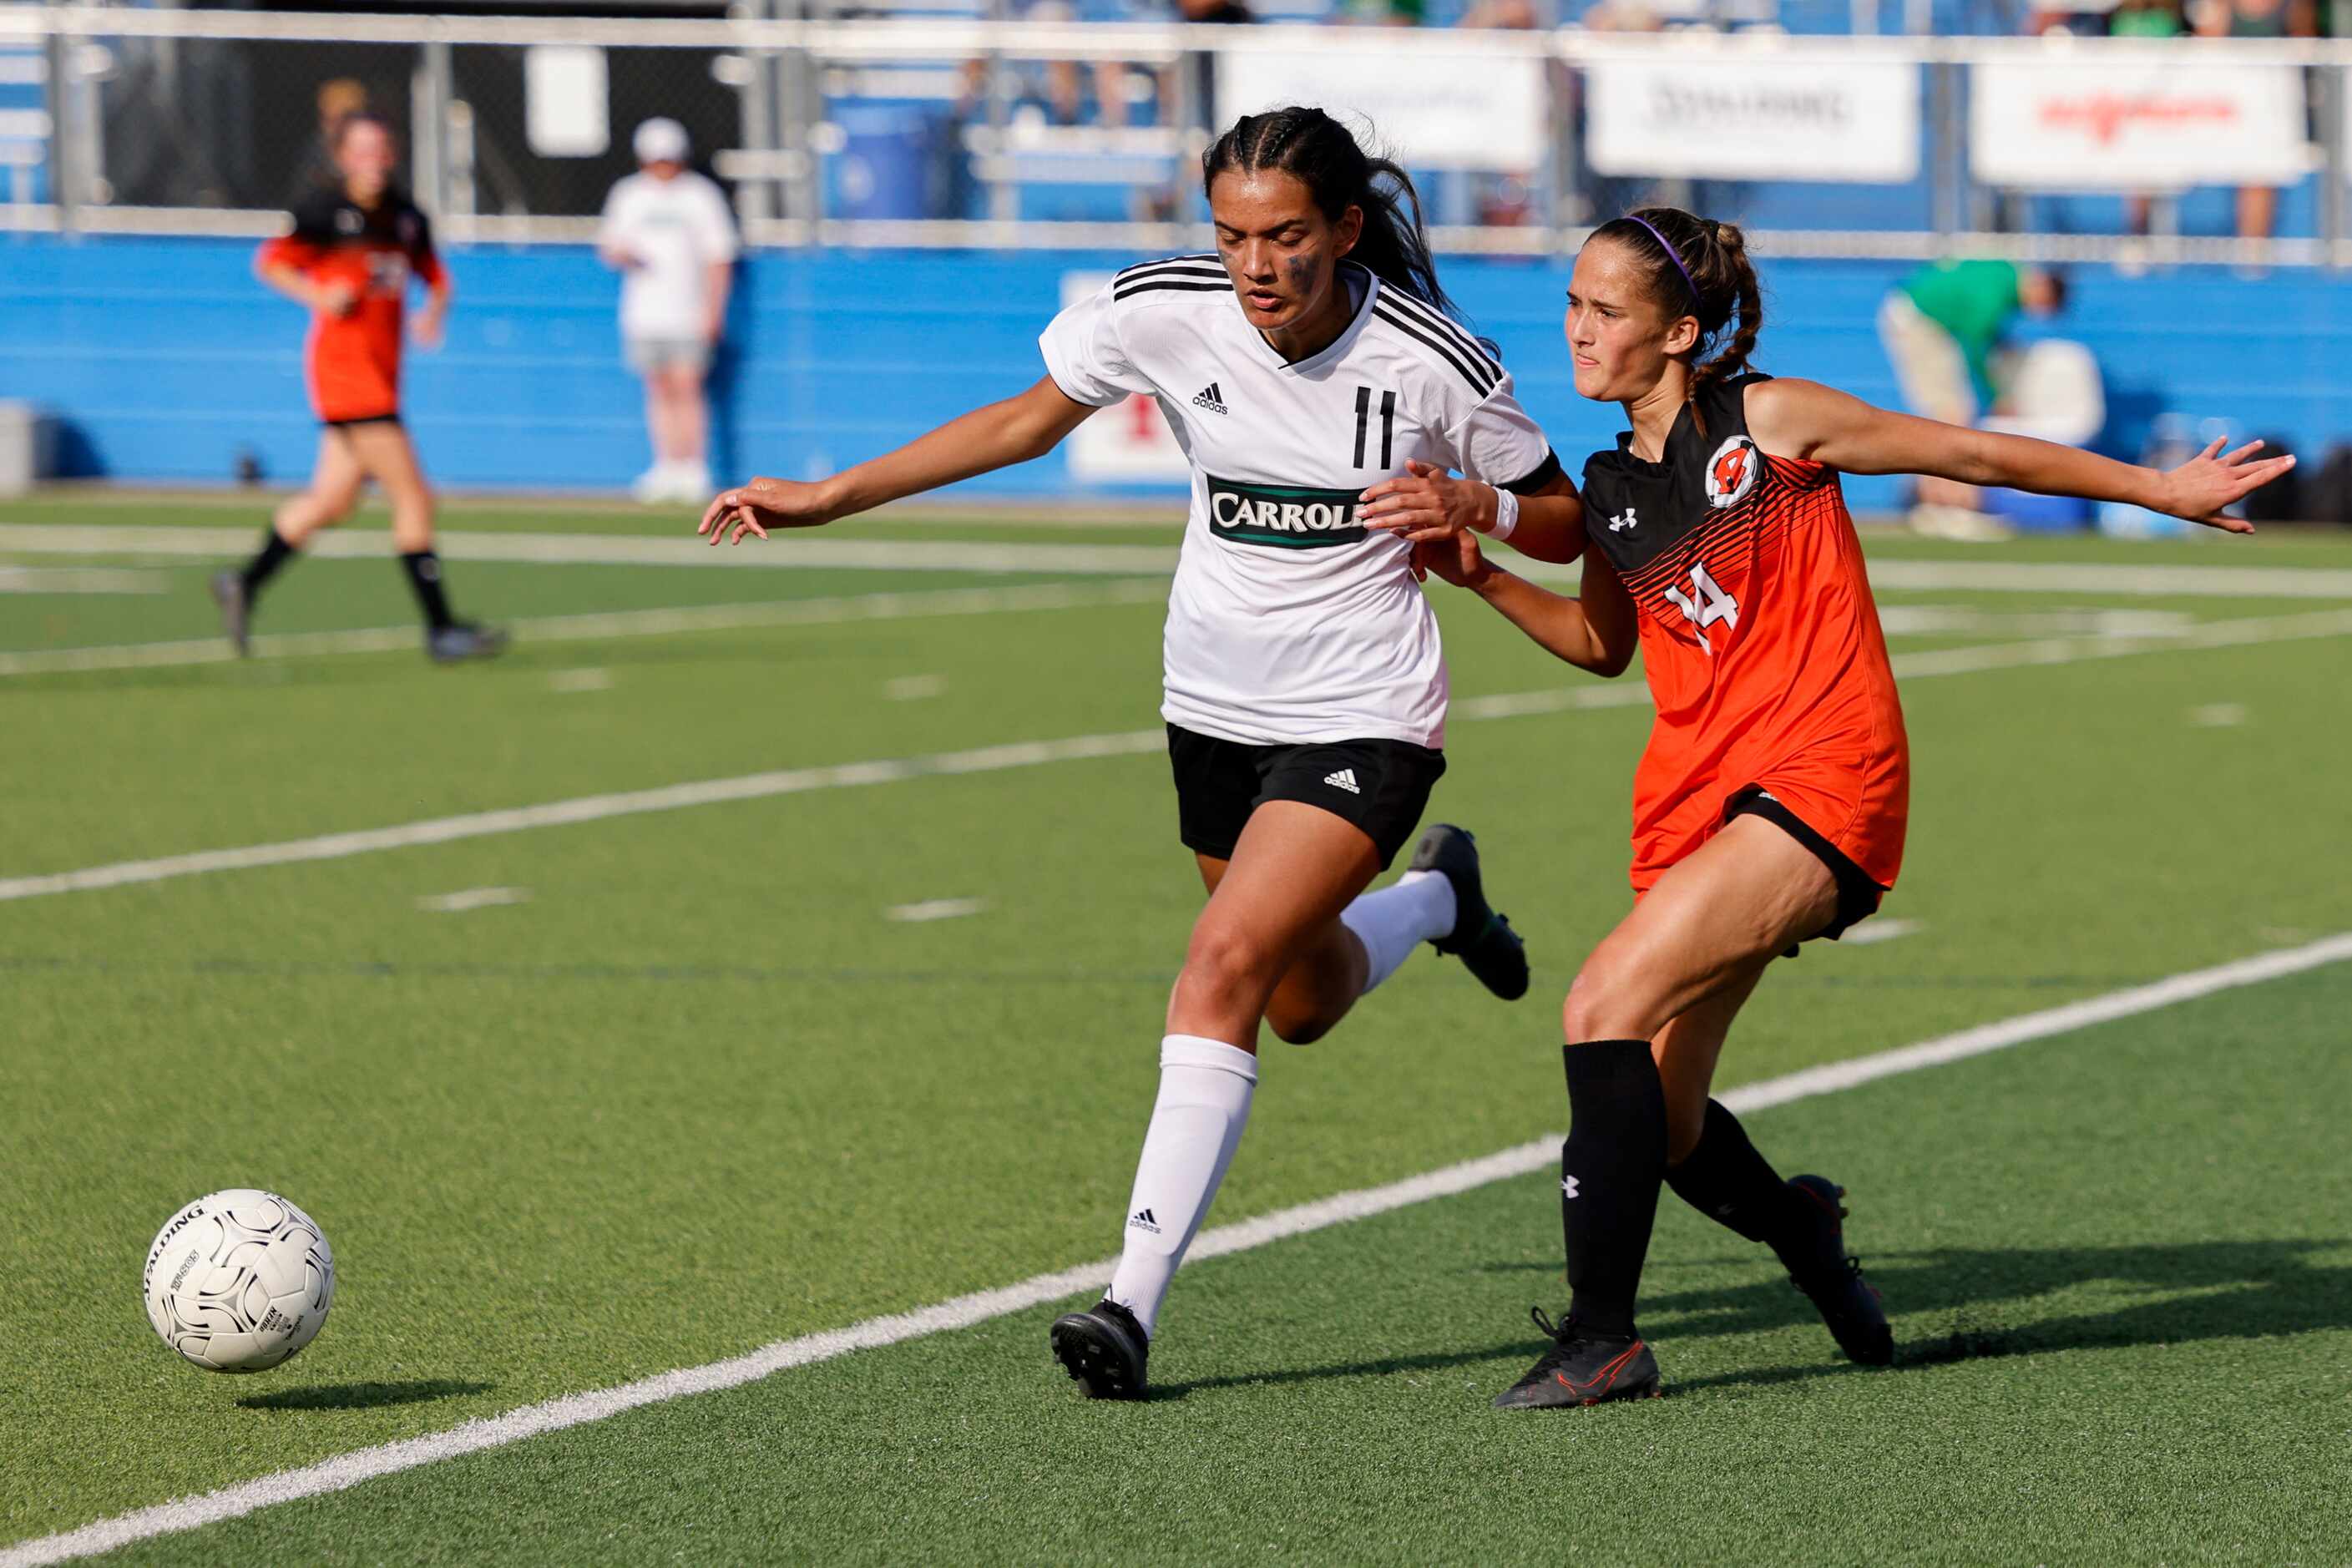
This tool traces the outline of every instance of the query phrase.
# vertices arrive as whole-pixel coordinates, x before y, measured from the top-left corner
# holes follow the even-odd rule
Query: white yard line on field
[[[322,860],[631,816],[817,791],[1156,752],[1166,743],[1163,730],[1154,729],[1000,745],[943,753],[772,772],[588,796],[310,837],[0,879],[0,902],[167,880],[183,877]],[[1907,654],[1893,660],[1898,677],[1909,680],[2024,666],[2053,666],[2153,652],[2177,652],[2352,635],[2352,608],[2199,625],[2177,636],[2138,638],[2063,638]],[[1454,704],[1454,718],[1475,721],[1570,710],[1647,706],[1644,685],[1621,682],[1486,697]]]
[[[1164,578],[1138,578],[1098,584],[1045,584],[1011,587],[948,589],[533,617],[509,622],[509,629],[527,643],[593,641],[711,631],[1160,603],[1168,591]],[[0,654],[0,678],[236,662],[238,658],[222,637]],[[253,637],[254,651],[265,657],[420,650],[422,632],[414,625],[319,633],[265,634]]]
[[[1874,919],[1845,932],[1841,940],[1847,946],[1871,945],[1897,940],[1916,933],[1923,929],[1923,922],[1914,920],[1894,919]]]
[[[159,595],[167,592],[172,584],[167,574],[153,571],[75,567],[43,568],[0,566],[0,594],[32,595]]]
[[[946,898],[889,907],[883,911],[885,920],[901,923],[921,923],[971,916],[982,912],[987,907],[985,900],[974,898]]]
[[[803,531],[762,544],[710,548],[682,525],[674,536],[446,531],[436,544],[446,559],[510,563],[962,572],[981,574],[1164,574],[1175,566],[1173,544],[1071,544],[880,539],[855,532],[813,537]],[[2192,565],[1898,559],[1881,555],[1867,562],[1873,584],[1882,590],[2210,598],[2352,599],[2352,569],[2260,566],[2221,561]],[[0,524],[0,552],[215,559],[226,563],[251,552],[255,530],[157,526]],[[388,535],[381,531],[320,532],[306,547],[306,553],[326,558],[380,558],[389,553]],[[1580,566],[1554,566],[1507,555],[1513,571],[1541,581],[1577,580]]]
[[[776,1342],[735,1358],[674,1371],[623,1385],[555,1399],[427,1435],[361,1450],[0,1549],[0,1568],[35,1568],[233,1520],[264,1509],[356,1486],[361,1482],[609,1418],[650,1405],[739,1387],[784,1371],[871,1349],[966,1328],[1099,1289],[1117,1263],[1107,1258],[905,1311]],[[1862,1058],[1729,1089],[1720,1097],[1729,1109],[1742,1114],[2064,1034],[2352,959],[2352,932],[2302,946],[2250,957]],[[1355,1190],[1204,1231],[1189,1250],[1188,1266],[1552,1168],[1559,1153],[1555,1134],[1380,1187]]]
[[[507,887],[486,887],[437,895],[424,896],[417,899],[417,907],[424,911],[440,913],[461,913],[489,907],[518,904],[529,901],[530,895],[528,889]]]
[[[735,569],[930,571],[989,574],[1055,573],[1079,575],[1165,574],[1174,569],[1176,548],[1160,544],[1054,544],[803,536],[734,546],[710,546],[686,525],[671,535],[575,534],[457,531],[439,532],[436,549],[446,560],[508,563]],[[216,559],[225,563],[251,553],[255,530],[145,526],[65,526],[0,524],[0,554],[19,552]],[[383,531],[328,531],[312,536],[303,553],[324,559],[381,559],[390,555],[389,536]]]

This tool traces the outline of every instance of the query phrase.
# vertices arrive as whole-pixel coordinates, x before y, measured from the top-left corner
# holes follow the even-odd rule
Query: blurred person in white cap
[[[703,500],[712,488],[707,459],[709,418],[704,383],[722,331],[738,243],[724,195],[713,181],[688,168],[689,140],[684,126],[673,119],[659,116],[638,124],[632,142],[641,171],[616,182],[605,203],[598,240],[600,258],[624,274],[619,319],[627,363],[643,380],[654,465],[634,483],[633,493],[642,501]]]

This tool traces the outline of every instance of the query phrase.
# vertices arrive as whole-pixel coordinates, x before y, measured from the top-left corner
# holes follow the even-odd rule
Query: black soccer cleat
[[[1660,1370],[1647,1344],[1637,1336],[1600,1335],[1584,1329],[1572,1316],[1556,1324],[1539,1306],[1529,1314],[1537,1327],[1555,1342],[1524,1377],[1492,1402],[1497,1409],[1580,1407],[1618,1401],[1662,1396]]]
[[[1811,1254],[1793,1261],[1784,1253],[1783,1261],[1790,1264],[1791,1284],[1812,1301],[1841,1350],[1856,1363],[1884,1366],[1895,1359],[1891,1329],[1878,1291],[1863,1278],[1860,1258],[1845,1253],[1841,1222],[1848,1212],[1841,1203],[1846,1190],[1820,1175],[1800,1174],[1785,1184],[1799,1194],[1819,1226],[1806,1249]]]
[[[1141,1399],[1146,1392],[1149,1337],[1135,1316],[1125,1307],[1107,1298],[1088,1310],[1063,1315],[1053,1323],[1048,1337],[1054,1354],[1090,1399]]]
[[[436,663],[449,663],[493,658],[503,650],[508,641],[508,634],[502,630],[463,622],[426,632],[425,649],[429,658]]]
[[[1416,847],[1409,869],[1439,871],[1453,886],[1458,908],[1454,930],[1433,943],[1439,952],[1456,956],[1488,990],[1504,1000],[1516,1000],[1527,994],[1529,972],[1523,942],[1504,916],[1493,910],[1483,892],[1480,862],[1473,834],[1451,824],[1435,824],[1423,834]]]
[[[211,593],[219,608],[224,631],[240,658],[249,655],[249,627],[250,600],[241,574],[234,570],[225,570],[215,574],[211,581]]]

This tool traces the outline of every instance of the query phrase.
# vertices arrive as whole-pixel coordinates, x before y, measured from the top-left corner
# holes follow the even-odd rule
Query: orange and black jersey
[[[354,301],[343,315],[315,314],[306,351],[307,382],[319,418],[334,424],[396,416],[404,297],[412,276],[433,287],[443,278],[425,216],[398,189],[388,189],[373,207],[362,207],[338,190],[322,190],[295,207],[291,233],[266,243],[257,257],[257,267],[290,267],[318,284],[341,283]]]
[[[1635,782],[1633,885],[1643,889],[1718,828],[1733,795],[1754,784],[1803,820],[1881,887],[1891,887],[1899,868],[1907,808],[1907,742],[1875,607],[1836,470],[1818,462],[1764,455],[1747,433],[1746,392],[1768,377],[1750,374],[1706,389],[1680,413],[1657,463],[1633,455],[1630,433],[1586,464],[1583,492],[1588,539],[1621,579],[1637,606],[1641,646],[1657,715]]]

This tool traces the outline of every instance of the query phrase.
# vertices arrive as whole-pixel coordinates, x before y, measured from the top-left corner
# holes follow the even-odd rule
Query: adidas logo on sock
[[[1227,414],[1228,410],[1222,399],[1221,388],[1213,381],[1192,399],[1192,405],[1222,416]]]
[[[1345,790],[1349,793],[1360,795],[1361,791],[1351,768],[1344,768],[1327,776],[1323,782],[1329,785]]]
[[[1150,1208],[1147,1207],[1133,1215],[1128,1223],[1129,1228],[1139,1228],[1156,1235],[1161,1233]]]

